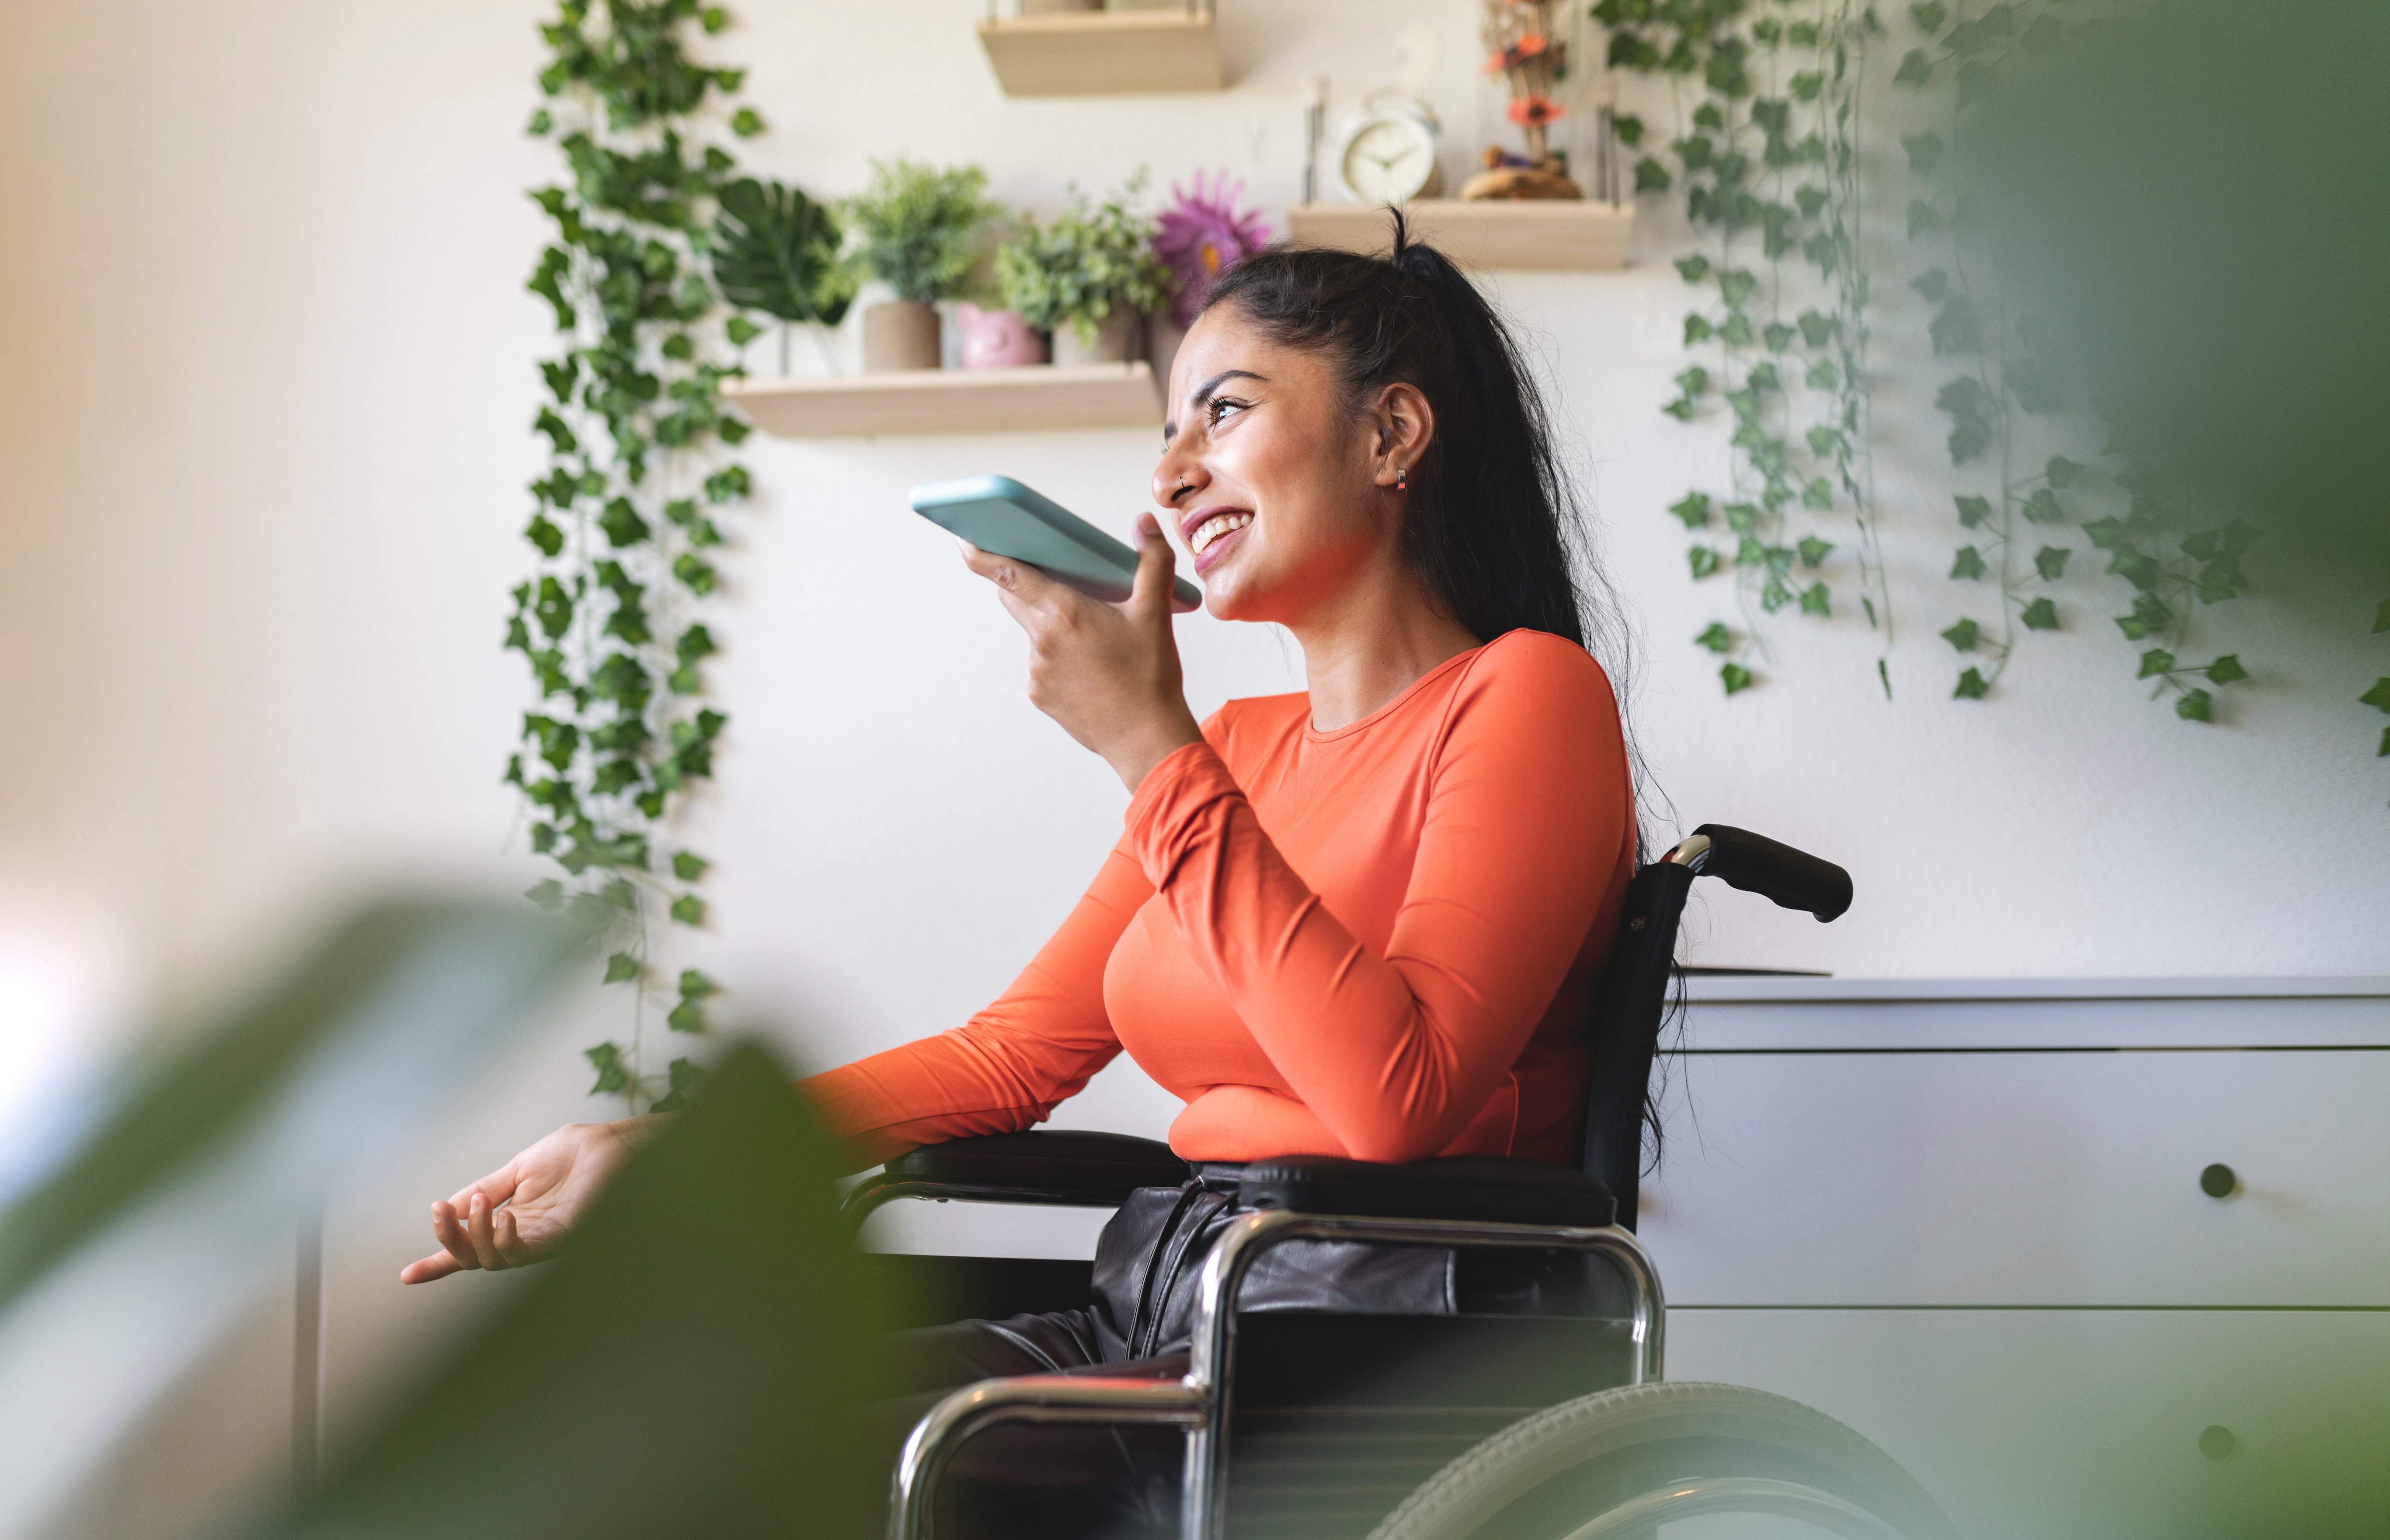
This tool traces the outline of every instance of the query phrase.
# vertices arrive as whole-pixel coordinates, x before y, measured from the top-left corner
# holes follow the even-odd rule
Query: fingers
[[[1140,514],[1137,523],[1139,564],[1126,609],[1134,616],[1146,619],[1159,618],[1167,625],[1175,574],[1175,553],[1153,514]]]
[[[464,1269],[462,1264],[443,1250],[418,1260],[402,1269],[398,1277],[403,1285],[412,1285],[435,1280]]]
[[[519,1156],[505,1166],[459,1190],[446,1201],[460,1213],[468,1210],[473,1199],[479,1195],[494,1207],[513,1197],[521,1182],[520,1167],[523,1157]]]
[[[481,1266],[488,1270],[502,1270],[510,1265],[499,1248],[493,1222],[494,1206],[477,1192],[466,1213],[466,1228],[472,1251]]]
[[[477,1269],[481,1264],[461,1218],[459,1205],[439,1200],[431,1206],[434,1235],[459,1269]]]

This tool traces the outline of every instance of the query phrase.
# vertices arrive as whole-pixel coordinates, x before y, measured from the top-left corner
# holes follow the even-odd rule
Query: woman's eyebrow
[[[1248,370],[1231,368],[1221,372],[1206,381],[1194,391],[1191,404],[1194,409],[1200,412],[1211,400],[1221,385],[1231,379],[1243,379],[1267,383],[1267,378]],[[1163,430],[1165,443],[1176,437],[1176,422],[1166,422]]]

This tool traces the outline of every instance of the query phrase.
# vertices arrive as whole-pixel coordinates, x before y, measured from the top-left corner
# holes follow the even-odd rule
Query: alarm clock
[[[1413,101],[1376,110],[1368,106],[1347,129],[1337,162],[1346,189],[1360,202],[1399,204],[1416,198],[1434,196],[1441,188],[1441,171],[1435,155],[1440,124],[1423,101]]]

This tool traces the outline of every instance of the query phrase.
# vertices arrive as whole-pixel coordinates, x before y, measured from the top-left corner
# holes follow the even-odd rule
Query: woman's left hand
[[[1172,549],[1152,515],[1138,518],[1139,564],[1130,598],[1115,606],[1082,594],[1027,564],[964,545],[967,566],[996,585],[1005,607],[1031,637],[1029,699],[1083,745],[1103,757],[1133,792],[1157,763],[1180,747],[1201,741],[1200,727],[1186,703],[1170,605],[1175,563]]]

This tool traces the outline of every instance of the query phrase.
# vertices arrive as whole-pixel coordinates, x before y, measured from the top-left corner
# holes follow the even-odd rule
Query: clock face
[[[1369,202],[1402,202],[1420,194],[1435,175],[1433,137],[1423,124],[1408,119],[1390,118],[1366,123],[1352,135],[1344,149],[1342,163],[1343,179],[1357,199]]]

